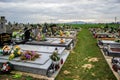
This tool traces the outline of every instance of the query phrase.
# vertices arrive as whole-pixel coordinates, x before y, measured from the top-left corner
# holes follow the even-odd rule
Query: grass
[[[64,65],[59,74],[56,78],[56,80],[116,80],[116,79],[109,67],[102,54],[100,50],[96,44],[96,39],[94,39],[88,30],[89,29],[82,29],[82,31],[78,33],[77,38],[77,43],[75,47],[71,53],[70,54],[67,60]],[[92,58],[94,57],[98,58],[98,62],[87,62],[89,61],[84,59],[87,58]],[[90,69],[85,69],[81,67],[85,64],[90,64],[94,66],[94,67]],[[65,73],[65,71],[69,72],[70,73]]]
[[[40,79],[33,78],[29,76],[23,76],[15,78],[14,77],[13,78],[14,74],[2,74],[4,75],[0,75],[0,80],[38,80]]]
[[[98,27],[98,28],[102,27],[101,28],[108,26],[110,29],[110,27],[115,28],[119,28],[120,24],[110,23],[104,23],[92,24],[86,23],[88,24],[59,24],[59,26],[68,25],[69,27],[76,28],[82,27],[83,28],[91,28],[89,27],[93,28],[91,27],[95,28]]]

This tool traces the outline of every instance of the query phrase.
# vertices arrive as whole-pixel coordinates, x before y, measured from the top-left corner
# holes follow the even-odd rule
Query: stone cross
[[[6,33],[6,28],[5,24],[7,21],[4,16],[0,16],[0,33]]]

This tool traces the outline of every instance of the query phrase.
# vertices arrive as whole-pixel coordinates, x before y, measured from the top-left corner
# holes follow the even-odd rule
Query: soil
[[[90,64],[85,64],[81,67],[85,69],[90,69],[94,67],[94,65]]]
[[[87,61],[86,60],[89,62],[98,62],[100,60],[96,57],[94,57],[92,58],[88,57],[83,60]]]
[[[62,73],[67,74],[69,74],[72,73],[66,70]]]
[[[98,62],[98,58],[95,57],[93,58],[88,59],[88,62]]]

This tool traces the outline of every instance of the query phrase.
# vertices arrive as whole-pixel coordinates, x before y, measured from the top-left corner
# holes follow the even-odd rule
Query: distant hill
[[[86,22],[80,21],[75,21],[71,22],[66,23],[68,24],[86,24]]]

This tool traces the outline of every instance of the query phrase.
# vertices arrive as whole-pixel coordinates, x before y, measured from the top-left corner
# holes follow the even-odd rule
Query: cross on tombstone
[[[6,33],[6,28],[5,24],[7,21],[4,16],[0,16],[0,33]]]

